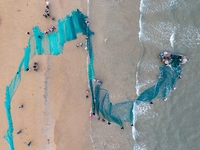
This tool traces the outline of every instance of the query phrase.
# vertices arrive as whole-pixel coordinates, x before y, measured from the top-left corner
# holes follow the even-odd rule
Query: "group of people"
[[[34,61],[33,70],[37,72],[38,70],[38,64],[39,63],[35,62]]]
[[[159,54],[159,56],[164,64],[166,65],[170,65],[168,64],[172,61],[171,54],[171,53],[165,51],[165,52]]]
[[[165,51],[161,53],[160,52],[159,56],[164,64],[167,65],[168,65],[172,62],[174,54],[173,56],[170,52]],[[180,63],[180,64],[184,64],[188,62],[189,60],[186,56],[180,55],[178,55],[177,58],[174,59],[178,59]]]
[[[78,43],[77,42],[76,47],[80,47],[78,46],[82,47],[83,45],[83,43]]]
[[[52,26],[51,28],[46,31],[44,31],[44,35],[45,34],[53,33],[56,29],[55,26]]]
[[[34,62],[33,66],[33,70],[37,72],[38,70],[38,62]],[[32,69],[28,68],[27,67],[26,71],[30,71]],[[22,107],[23,109],[23,104]]]
[[[52,20],[56,20],[55,19],[53,16],[52,18],[49,11],[50,7],[50,2],[46,2],[46,10],[45,8],[43,16],[46,18],[51,17]]]
[[[46,9],[43,11],[46,12],[42,15],[46,18],[51,17],[49,10],[50,6],[50,2],[46,2]],[[56,29],[53,25],[51,28],[46,31],[43,32],[46,34],[51,33],[55,31]],[[24,34],[30,35],[30,31],[26,31],[26,33]],[[55,18],[53,17],[50,19],[55,20]],[[40,36],[38,36],[38,38],[43,38]]]
[[[95,116],[95,113],[90,113],[90,118],[92,118],[92,116]],[[111,125],[111,122],[107,121],[107,124],[110,125]],[[105,122],[106,121],[103,117],[102,120],[102,122]],[[124,128],[125,127],[121,126],[121,130],[124,130]],[[99,118],[98,116],[98,120],[101,120],[100,116]],[[135,125],[131,124],[132,127]]]
[[[98,79],[94,78],[93,81],[93,82],[98,84],[100,85],[104,84],[102,83],[104,82]]]
[[[100,85],[104,84],[102,83],[104,82],[98,79],[94,78],[93,81],[93,82],[98,84]],[[90,112],[90,118],[92,118],[92,116],[95,116],[95,113],[93,112],[94,113]],[[109,121],[107,121],[107,124],[110,125],[111,125],[111,122]],[[103,117],[102,120],[102,122],[106,122],[106,121]],[[125,127],[121,126],[121,130],[124,130],[124,128]],[[101,120],[101,118],[99,115],[98,120]],[[135,125],[131,124],[132,127]]]

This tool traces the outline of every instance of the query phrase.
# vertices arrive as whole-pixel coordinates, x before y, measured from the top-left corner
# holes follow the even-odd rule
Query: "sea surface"
[[[175,86],[176,90],[170,93],[166,102],[161,99],[153,99],[153,106],[148,103],[142,103],[136,106],[133,111],[134,119],[134,128],[127,123],[125,123],[123,132],[118,125],[113,124],[109,125],[101,121],[94,117],[91,121],[91,138],[94,150],[133,150],[198,150],[200,147],[200,131],[199,133],[200,125],[200,101],[200,94],[199,90],[200,74],[200,58],[200,33],[199,29],[200,25],[200,17],[199,13],[200,7],[200,1],[192,0],[188,1],[184,0],[143,0],[139,1],[129,0],[94,0],[89,2],[88,15],[90,19],[90,28],[96,33],[92,38],[94,57],[94,63],[95,77],[104,81],[102,88],[108,90],[111,102],[116,103],[134,99],[146,89],[155,84],[159,75],[159,66],[162,65],[158,57],[159,53],[166,50],[173,53],[186,55],[190,59],[189,63],[182,66],[182,79],[178,80]]]

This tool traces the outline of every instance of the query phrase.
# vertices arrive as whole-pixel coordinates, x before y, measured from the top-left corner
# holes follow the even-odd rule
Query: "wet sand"
[[[94,63],[95,74],[95,78],[102,80],[104,82],[101,87],[109,91],[110,101],[114,104],[128,100],[132,100],[137,98],[136,91],[136,79],[137,64],[139,60],[140,56],[141,49],[140,44],[138,37],[139,29],[139,9],[140,1],[132,1],[126,0],[122,1],[91,1],[90,13],[91,25],[91,29],[95,31],[95,35],[92,40],[93,47],[95,48],[94,53],[95,58]],[[106,122],[98,121],[96,116],[94,117],[91,123],[91,131],[92,129],[91,137],[95,150],[99,150],[104,149],[109,150],[113,149],[118,150],[126,149],[127,150],[132,150],[134,146],[133,134],[132,133],[133,129],[130,123],[124,123],[124,130],[122,131],[119,126],[113,123],[109,126]]]
[[[34,61],[39,62],[39,68],[38,72],[31,71],[27,72],[22,71],[22,80],[16,92],[13,97],[11,105],[11,110],[14,130],[13,134],[15,149],[19,149],[23,150],[27,149],[27,143],[32,141],[32,145],[28,148],[33,150],[40,149],[48,149],[52,150],[56,149],[60,150],[71,149],[92,149],[89,134],[90,136],[89,123],[89,110],[91,106],[91,102],[90,99],[86,99],[87,79],[86,61],[87,55],[83,47],[77,49],[75,45],[78,41],[85,43],[83,35],[76,40],[65,44],[64,54],[57,56],[49,56],[45,55],[39,56],[35,56],[30,62],[30,66],[32,66]],[[53,25],[56,26],[57,22],[50,19],[45,19],[42,15],[45,8],[45,1],[35,0],[28,1],[22,0],[15,3],[12,1],[0,1],[0,20],[1,42],[0,47],[1,51],[0,60],[2,65],[1,68],[1,87],[0,94],[1,100],[0,107],[1,123],[0,134],[2,138],[5,134],[7,129],[7,122],[4,105],[5,97],[5,87],[10,84],[11,81],[17,71],[18,66],[23,56],[23,49],[26,47],[29,36],[24,33],[28,30],[32,32],[32,27],[37,25],[44,31]],[[85,13],[87,12],[86,1],[80,0],[76,1],[64,0],[60,0],[59,2],[51,1],[50,14],[57,19],[63,18],[73,10],[78,8]],[[0,137],[1,149],[7,150],[9,149],[7,141]],[[22,133],[18,135],[15,133],[22,129]],[[21,104],[25,105],[23,109],[18,108]]]

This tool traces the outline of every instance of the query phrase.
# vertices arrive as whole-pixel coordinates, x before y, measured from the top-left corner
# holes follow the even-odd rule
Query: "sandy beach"
[[[15,150],[27,150],[27,143],[32,142],[29,149],[36,150],[48,149],[53,150],[57,149],[60,150],[73,149],[77,150],[84,149],[90,150],[92,147],[89,135],[90,135],[89,124],[89,112],[91,105],[91,101],[85,98],[88,87],[87,78],[87,70],[86,66],[87,54],[83,46],[78,48],[74,45],[81,42],[85,43],[85,38],[81,35],[79,35],[77,40],[65,44],[64,53],[58,56],[49,56],[45,55],[39,56],[35,56],[30,62],[30,66],[32,66],[34,61],[39,62],[39,68],[38,72],[31,71],[27,72],[22,71],[22,80],[16,92],[13,97],[11,105],[11,110],[14,130],[13,134]],[[32,28],[37,25],[43,32],[53,25],[56,27],[58,21],[53,21],[49,18],[47,19],[42,16],[46,5],[45,1],[35,0],[28,1],[23,0],[18,2],[8,1],[0,1],[0,20],[1,42],[0,47],[1,51],[0,60],[2,65],[1,70],[1,82],[2,84],[0,92],[1,101],[0,105],[1,123],[0,133],[1,137],[5,135],[7,128],[7,122],[4,105],[5,97],[5,87],[10,84],[10,82],[16,73],[19,64],[23,57],[23,50],[27,45],[27,43],[29,36],[24,33],[28,30],[32,33]],[[50,14],[57,19],[63,18],[73,10],[79,8],[85,15],[87,11],[87,7],[86,1],[81,0],[75,1],[65,0],[60,0],[59,2],[51,1]],[[6,140],[0,138],[1,149],[9,150]],[[19,109],[19,105],[24,105],[24,109]],[[23,130],[21,134],[16,134],[19,130]]]

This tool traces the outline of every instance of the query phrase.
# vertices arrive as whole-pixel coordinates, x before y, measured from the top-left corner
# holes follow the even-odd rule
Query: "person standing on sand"
[[[19,109],[22,109],[23,107],[23,105],[21,105],[20,104]]]
[[[20,130],[16,133],[19,134],[23,133],[22,132],[22,130]]]
[[[47,1],[46,4],[46,6],[50,7],[50,2]]]
[[[50,17],[50,13],[49,12],[45,14],[48,14],[46,15]]]
[[[46,18],[47,18],[47,15],[45,14],[42,15]]]
[[[95,79],[94,77],[93,82],[96,83],[97,81],[96,77]]]
[[[86,90],[86,95],[87,93],[86,98],[86,99],[90,97],[88,95],[89,91],[90,90]]]
[[[97,80],[97,83],[100,85],[104,84],[103,83],[103,81],[99,80]]]
[[[28,31],[25,32],[27,33],[25,34],[30,35],[30,32]]]
[[[32,69],[27,68],[26,71],[30,71]]]
[[[54,30],[56,30],[56,27],[54,26],[50,27]]]
[[[29,148],[32,142],[31,141],[27,144],[27,145]]]
[[[46,31],[44,31],[44,34],[48,34],[48,32]]]
[[[92,114],[90,114],[90,118],[92,118]]]

